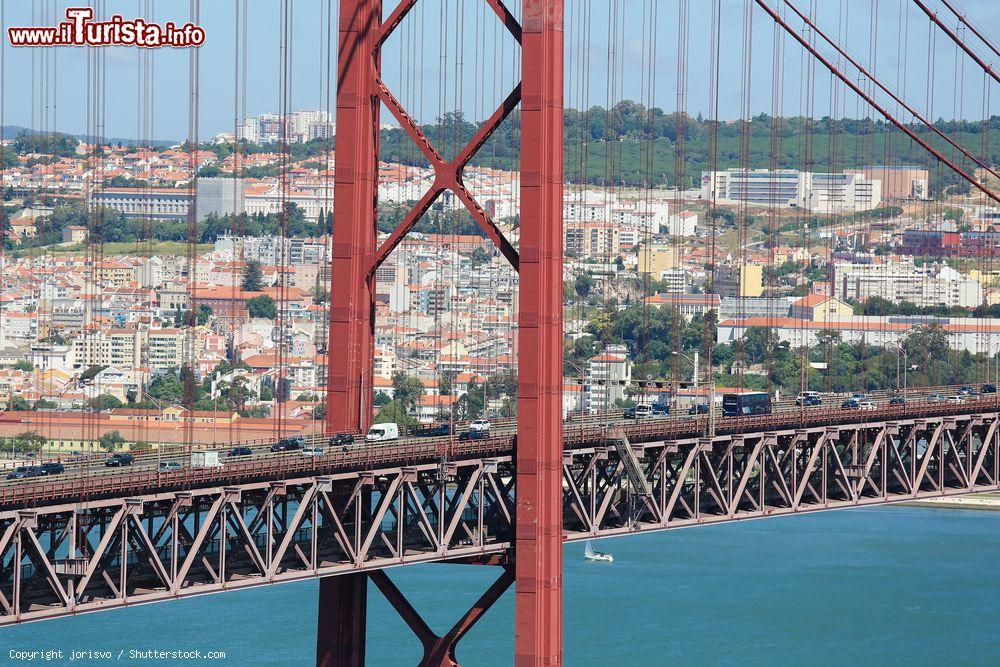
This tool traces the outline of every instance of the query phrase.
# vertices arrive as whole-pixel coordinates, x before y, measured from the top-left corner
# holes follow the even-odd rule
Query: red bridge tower
[[[342,666],[364,664],[367,585],[371,578],[425,645],[422,665],[455,665],[454,645],[512,582],[516,590],[515,661],[518,666],[557,665],[562,662],[562,539],[561,430],[562,356],[563,0],[522,0],[522,26],[501,0],[485,0],[522,47],[522,80],[453,161],[446,161],[380,79],[380,47],[419,0],[402,0],[383,23],[382,0],[340,0],[333,255],[331,293],[327,428],[329,432],[362,431],[368,427],[372,410],[375,271],[443,191],[453,191],[519,275],[518,350],[518,394],[516,534],[513,562],[445,637],[435,636],[384,573],[343,575],[320,580],[317,665]],[[517,104],[521,104],[520,246],[514,249],[462,182],[463,169]],[[434,184],[384,242],[376,243],[380,108],[383,103],[428,159],[435,172]]]

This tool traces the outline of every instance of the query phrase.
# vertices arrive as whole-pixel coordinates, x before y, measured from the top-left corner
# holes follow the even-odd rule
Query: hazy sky
[[[387,44],[383,56],[384,77],[397,96],[424,121],[459,106],[471,117],[483,118],[508,91],[517,67],[517,50],[481,0],[421,0],[413,14]],[[567,105],[602,104],[622,98],[649,99],[668,112],[676,107],[678,0],[567,0]],[[890,85],[906,91],[907,98],[926,112],[929,82],[933,81],[933,116],[983,118],[983,73],[965,56],[956,67],[956,47],[940,32],[929,42],[927,17],[907,0],[816,0],[821,26],[843,39],[855,55],[869,60],[872,12],[880,17],[874,38],[876,71]],[[85,48],[13,49],[4,30],[3,123],[87,133],[88,52]],[[208,38],[201,50],[200,137],[232,130],[234,113],[235,7],[244,0],[208,0],[201,2],[201,21]],[[325,94],[325,35],[329,26],[336,39],[336,1],[332,27],[327,16],[331,0],[288,0],[293,13],[291,108],[321,108]],[[249,0],[247,107],[249,116],[280,109],[280,0]],[[154,88],[153,137],[178,140],[188,135],[189,83],[188,52],[159,48],[153,52]],[[105,84],[105,135],[132,138],[138,131],[139,48],[107,48]],[[745,0],[720,0],[723,9],[719,90],[720,116],[728,120],[741,116]],[[711,0],[691,0],[687,111],[708,113]],[[774,23],[754,5],[751,24],[750,105],[753,113],[772,111]],[[801,75],[810,69],[800,46],[787,37],[783,50],[784,85],[778,96],[783,113],[795,114],[805,109]],[[4,0],[5,25],[50,25],[68,6],[86,3],[57,0]],[[999,40],[1000,0],[957,0],[975,21]],[[817,65],[812,103],[816,116],[831,115],[831,78],[821,65]],[[153,1],[152,20],[182,23],[190,19],[186,0]],[[107,10],[133,18],[149,0],[107,1]],[[839,96],[841,114],[854,115],[863,109],[854,93]],[[991,86],[989,112],[1000,111],[1000,86]],[[607,74],[613,57],[619,65],[612,85]],[[455,46],[456,39],[468,46],[459,59]],[[905,53],[905,82],[898,53]],[[799,7],[807,8],[810,0],[794,0]],[[649,18],[650,6],[655,7],[655,21]],[[388,0],[386,14],[396,2]]]

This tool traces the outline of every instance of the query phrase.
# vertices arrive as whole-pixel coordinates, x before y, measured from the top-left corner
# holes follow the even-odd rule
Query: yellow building
[[[789,317],[816,322],[837,322],[853,316],[855,311],[849,304],[834,297],[813,293],[805,296],[792,303],[789,313]]]
[[[98,281],[106,286],[117,287],[124,287],[133,283],[135,279],[135,271],[133,267],[114,260],[106,260],[97,264],[95,268],[95,276]]]
[[[717,267],[715,274],[715,292],[724,297],[759,297],[763,295],[763,266],[755,261],[735,264],[724,264]]]
[[[668,245],[641,246],[638,252],[638,273],[643,274],[650,274],[653,279],[660,280],[664,272],[678,267],[678,255],[675,247]]]

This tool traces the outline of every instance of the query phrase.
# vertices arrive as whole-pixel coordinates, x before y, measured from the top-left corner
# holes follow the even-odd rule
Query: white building
[[[983,304],[983,289],[979,281],[968,278],[947,265],[939,264],[916,267],[912,258],[905,258],[899,261],[865,264],[838,262],[834,264],[834,296],[844,300],[851,299],[861,302],[875,295],[896,303],[907,301],[920,307],[939,306],[972,308]]]
[[[631,381],[632,361],[628,359],[627,350],[624,346],[609,346],[604,353],[591,358],[588,363],[587,372],[587,392],[585,397],[588,413],[593,414],[599,414],[612,408],[617,400],[624,400],[626,387]]]
[[[757,169],[751,170],[729,169],[725,171],[703,171],[701,197],[708,200],[714,196],[717,201],[728,203],[744,201],[755,205],[799,207],[825,214],[848,213],[869,210],[878,206],[882,200],[881,181],[868,178],[862,173],[816,173],[787,169],[779,170]]]

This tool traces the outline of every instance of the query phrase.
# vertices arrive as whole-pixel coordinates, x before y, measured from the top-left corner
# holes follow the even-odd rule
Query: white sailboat
[[[592,541],[588,540],[585,546],[585,559],[595,561],[612,563],[614,559],[612,554],[603,552],[595,551],[592,544]]]

